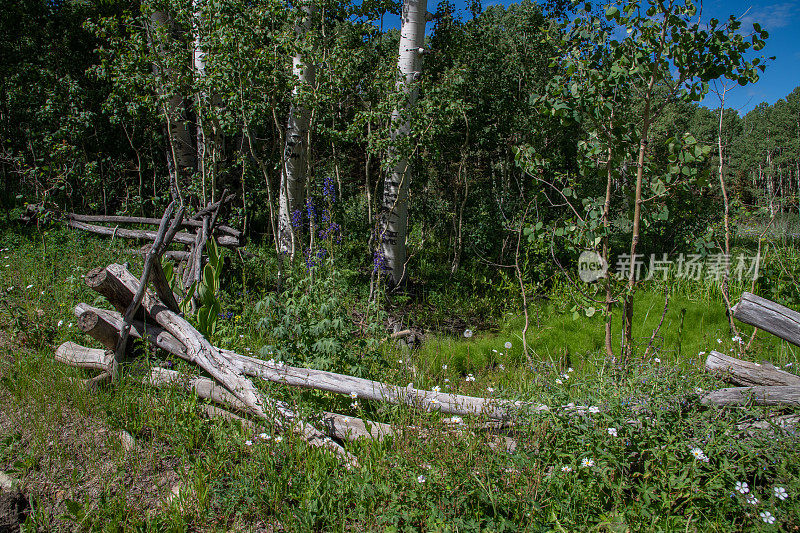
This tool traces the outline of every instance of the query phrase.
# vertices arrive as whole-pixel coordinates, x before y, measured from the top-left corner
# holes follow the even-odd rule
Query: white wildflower
[[[350,394],[350,397],[353,399],[357,399],[358,397],[358,393],[356,391],[352,391]]]
[[[494,349],[492,349],[493,354],[494,353],[498,353],[498,350]]]
[[[564,472],[569,472],[573,471],[573,468],[570,466],[566,465],[561,467],[561,471]]]
[[[426,482],[426,476],[424,475],[419,475],[417,478],[417,482],[421,484]]]
[[[718,345],[719,344],[723,343],[722,342],[722,339],[721,338],[717,338]]]
[[[447,370],[448,366],[447,364],[443,364],[441,368],[444,370]]]
[[[58,325],[57,323],[57,327],[61,327],[62,326],[64,322],[63,320],[59,320]]]
[[[355,409],[358,408],[359,404],[358,401],[355,401],[350,404],[351,409]]]
[[[460,417],[458,416],[454,416],[450,419],[452,423],[460,424],[464,420]]]
[[[510,341],[506,341],[504,345],[505,349],[511,349],[512,347],[512,343]]]
[[[473,333],[471,329],[466,329],[463,334],[464,337],[467,338],[471,338],[473,335]]]
[[[26,289],[31,289],[33,286],[33,284],[28,284],[30,285],[27,285]]]
[[[784,500],[788,498],[788,493],[784,487],[780,486],[776,486],[775,488],[774,486],[774,496],[781,500]]]
[[[600,412],[599,408],[596,406],[591,406],[588,408],[588,412],[594,414],[596,414]]]
[[[775,516],[770,513],[772,512],[766,511],[762,511],[759,515],[764,522],[768,524],[773,524],[776,520]]]
[[[586,458],[583,458],[581,464],[582,467],[592,467],[596,464],[595,463],[593,459]]]
[[[501,371],[505,371],[505,366],[503,364],[499,364],[501,365],[498,365],[498,367]]]
[[[435,386],[430,389],[434,392],[438,393],[441,390],[439,386]]]
[[[654,361],[655,363],[659,363],[661,362],[660,358],[656,357],[655,356]]]
[[[574,368],[570,367],[568,369],[569,374],[570,373],[574,372]]]
[[[562,374],[562,376],[561,376],[564,380],[568,380],[570,376],[568,375],[570,374],[564,373],[566,374]]]
[[[731,338],[733,342],[742,343],[742,338],[738,335],[735,336]]]
[[[281,436],[277,436],[274,438],[274,442],[279,443],[282,441],[282,437]]]
[[[399,359],[398,362],[399,364],[403,364],[403,360],[401,359]]]
[[[558,379],[556,379],[555,382],[558,386],[559,385],[563,384],[562,380]]]
[[[741,494],[745,494],[749,492],[749,486],[747,482],[737,481],[735,485],[735,490],[741,493]]]
[[[618,432],[616,428],[612,427],[606,429],[609,435],[613,437],[617,437],[618,436]]]
[[[748,494],[745,498],[746,502],[752,505],[757,505],[759,501],[753,494]]]
[[[468,376],[466,378],[466,382],[474,382],[475,380],[475,376],[474,378],[473,374],[468,374]]]
[[[259,438],[267,440],[268,436],[266,433],[260,433],[259,436]]]
[[[487,391],[490,393],[492,393],[496,390],[492,387],[487,387]]]
[[[447,378],[445,378],[444,381],[445,383],[449,383],[451,381]]]
[[[691,453],[696,460],[700,460],[705,462],[709,462],[709,459],[705,454],[702,449],[696,447],[691,449]]]
[[[245,443],[246,446],[250,446],[252,445],[252,441],[250,440],[246,440]]]

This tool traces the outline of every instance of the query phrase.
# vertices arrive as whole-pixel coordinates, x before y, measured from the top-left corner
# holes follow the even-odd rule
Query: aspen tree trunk
[[[299,244],[298,236],[301,224],[295,229],[292,224],[292,216],[295,211],[302,209],[302,201],[306,167],[308,130],[310,115],[309,109],[301,105],[291,105],[286,132],[279,195],[279,207],[278,238],[280,251],[293,257]],[[292,93],[296,96],[299,92],[302,85],[313,86],[315,79],[315,68],[313,64],[305,64],[302,54],[299,50],[293,58],[293,72],[299,82]],[[314,7],[309,0],[305,0],[302,8],[303,18],[296,27],[298,39],[302,39],[311,27]]]
[[[206,162],[208,149],[206,136],[204,128],[203,117],[204,113],[203,108],[207,102],[207,96],[201,89],[196,96],[196,129],[197,169],[200,175],[202,182],[202,202],[205,206],[208,201],[206,196],[206,181],[207,175]],[[196,25],[194,38],[193,61],[193,67],[196,78],[201,84],[206,75],[205,53],[202,47],[200,34],[201,20],[202,15],[198,0],[193,0],[194,16],[196,21]]]
[[[148,34],[150,45],[159,58],[153,65],[153,73],[156,79],[158,96],[162,99],[160,109],[164,116],[167,142],[166,157],[172,186],[176,194],[180,194],[178,177],[181,169],[195,169],[197,162],[191,132],[188,125],[184,100],[181,95],[173,94],[167,97],[170,92],[169,82],[173,82],[174,74],[171,69],[162,65],[167,59],[167,53],[162,39],[171,33],[172,23],[170,16],[165,11],[156,11],[150,15],[151,30]]]
[[[416,101],[417,91],[414,82],[419,76],[421,65],[421,55],[419,51],[424,43],[425,27],[427,20],[427,0],[404,0],[399,48],[398,68],[400,75],[396,88],[406,99],[392,112],[392,146],[389,151],[389,157],[396,161],[385,179],[382,203],[379,247],[388,271],[390,287],[401,285],[405,277],[407,218],[407,208],[410,176],[408,155],[400,153],[397,147],[402,139],[408,136],[412,128],[408,116]]]

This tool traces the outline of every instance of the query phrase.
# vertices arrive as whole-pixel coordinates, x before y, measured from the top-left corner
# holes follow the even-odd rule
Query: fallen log
[[[547,405],[507,401],[416,389],[330,372],[289,366],[275,361],[266,361],[242,355],[229,350],[220,349],[221,354],[235,367],[246,375],[295,387],[306,388],[346,395],[356,394],[358,398],[399,404],[456,415],[484,415],[494,419],[509,419],[517,412],[526,410],[549,411]],[[79,328],[95,338],[106,346],[115,341],[114,330],[121,321],[117,313],[95,308],[82,303],[75,308]],[[144,338],[160,348],[183,359],[190,360],[182,343],[160,327],[134,322],[131,334],[137,338]]]
[[[146,230],[134,230],[125,228],[101,226],[90,224],[68,219],[67,223],[69,227],[97,234],[109,236],[115,236],[132,239],[147,240],[154,241],[157,235],[157,232]],[[232,248],[240,246],[239,239],[228,235],[220,235],[215,237],[216,242],[221,246]],[[174,237],[174,242],[186,245],[193,245],[195,241],[195,236],[188,233],[177,233]]]
[[[720,374],[723,379],[734,384],[742,386],[793,386],[800,387],[800,376],[781,370],[767,362],[755,363],[731,357],[719,352],[711,351],[707,357],[705,364],[707,370]]]
[[[74,310],[77,320],[77,325],[80,330],[88,334],[97,340],[108,349],[113,350],[118,343],[120,330],[122,326],[122,317],[120,313],[103,309],[96,308],[84,303],[79,303]],[[132,323],[131,336],[137,339],[144,339],[156,346],[170,353],[177,355],[182,358],[186,358],[186,349],[177,339],[159,326],[144,323],[135,319]]]
[[[158,387],[170,385],[176,385],[193,392],[200,398],[210,400],[228,409],[243,412],[247,412],[246,406],[226,390],[205,377],[188,377],[176,371],[160,368],[153,368],[147,382],[150,385]],[[373,438],[380,440],[394,433],[390,425],[368,421],[335,413],[323,412],[319,419],[328,435],[343,440],[355,440],[361,437]],[[284,402],[272,400],[279,408],[289,410],[290,406]],[[285,427],[280,429],[285,432]]]
[[[113,358],[113,354],[106,350],[90,348],[85,347],[72,342],[65,342],[56,349],[55,358],[58,361],[69,365],[78,367],[105,371]]]
[[[733,308],[733,316],[740,321],[768,332],[795,345],[800,346],[800,313],[774,302],[745,291],[740,300]]]
[[[800,406],[800,387],[794,386],[778,386],[766,387],[758,386],[756,387],[743,387],[725,388],[709,392],[701,395],[700,400],[702,405],[727,406],[765,405],[770,406]]]
[[[93,215],[89,215],[72,213],[68,213],[63,216],[69,220],[87,223],[137,224],[142,225],[158,225],[161,219],[146,217]],[[214,228],[221,232],[241,240],[242,232],[232,227],[224,225],[218,225]],[[188,219],[181,222],[181,227],[188,228],[197,228],[202,227],[202,221]]]
[[[784,433],[794,434],[797,426],[800,422],[800,415],[792,414],[777,416],[769,419],[744,422],[737,424],[737,429],[746,432],[751,435],[757,434],[754,430],[767,431],[777,429]]]
[[[145,291],[142,306],[148,316],[176,338],[186,349],[187,360],[199,366],[207,372],[245,405],[249,413],[261,418],[267,417],[264,409],[266,400],[250,380],[234,367],[226,357],[182,317],[170,310],[149,291]],[[113,264],[103,268],[98,268],[91,271],[84,277],[87,285],[106,297],[118,310],[131,300],[140,282],[121,265]],[[276,423],[281,426],[291,425],[311,445],[324,447],[332,451],[349,464],[357,464],[355,458],[336,443],[310,425],[298,420],[295,413],[272,401],[268,401],[277,416]]]

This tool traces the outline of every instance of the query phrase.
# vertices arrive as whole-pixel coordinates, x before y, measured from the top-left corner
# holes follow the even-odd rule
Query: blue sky
[[[743,22],[742,32],[752,31],[752,22],[757,22],[770,33],[765,49],[751,56],[775,57],[774,61],[768,62],[766,70],[756,84],[735,88],[726,94],[726,107],[733,108],[743,115],[762,102],[773,104],[779,99],[784,98],[800,84],[800,0],[784,0],[757,2],[742,0],[704,0],[703,5],[702,19],[707,22],[711,17],[724,21],[732,14],[741,17]],[[465,19],[470,17],[465,0],[452,0]],[[712,108],[718,107],[719,102],[715,94],[709,94],[702,104]],[[515,2],[509,0],[484,0],[484,7],[490,5],[502,5],[507,6]],[[385,17],[384,28],[399,25],[399,17]],[[428,0],[428,10],[434,12],[439,0]],[[428,32],[432,30],[432,25],[428,24]]]

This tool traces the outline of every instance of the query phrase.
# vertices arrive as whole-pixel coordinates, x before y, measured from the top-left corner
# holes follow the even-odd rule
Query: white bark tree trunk
[[[425,29],[427,18],[427,0],[404,0],[403,5],[401,33],[399,47],[398,69],[401,76],[396,87],[406,98],[402,106],[394,110],[392,116],[392,147],[389,152],[389,157],[395,160],[392,170],[385,179],[382,207],[379,244],[385,267],[388,271],[390,286],[396,286],[402,283],[405,277],[407,221],[407,210],[410,176],[408,154],[400,153],[397,147],[404,137],[408,136],[412,128],[408,116],[416,101],[417,90],[414,84],[419,75],[421,67],[421,55],[420,50],[424,43]]]
[[[151,25],[150,44],[160,58],[153,65],[153,72],[156,78],[158,95],[162,98],[168,96],[166,102],[162,102],[161,111],[165,116],[168,143],[167,152],[167,158],[172,178],[176,180],[179,169],[183,168],[196,169],[196,157],[191,132],[188,125],[183,96],[171,92],[170,85],[174,84],[174,72],[166,65],[167,59],[167,53],[162,38],[170,33],[172,22],[169,15],[163,11],[156,11],[150,17]]]
[[[299,242],[298,238],[301,224],[294,227],[292,223],[293,214],[302,208],[303,188],[305,180],[309,119],[310,113],[307,107],[300,105],[291,105],[286,132],[279,196],[279,217],[278,238],[280,251],[294,257]],[[293,58],[293,72],[299,82],[293,92],[296,97],[302,85],[313,86],[315,79],[315,65],[305,63],[302,54],[299,50]],[[302,9],[304,16],[296,28],[299,40],[311,29],[314,7],[309,0],[305,0]]]
[[[196,96],[196,129],[197,169],[200,175],[202,182],[202,199],[204,206],[207,202],[206,193],[206,176],[207,178],[206,166],[207,144],[203,121],[203,108],[207,101],[207,96],[201,89]],[[196,22],[194,39],[193,60],[193,68],[197,81],[201,84],[206,75],[205,52],[202,47],[200,32],[202,12],[198,0],[194,0],[193,3],[194,14]]]

